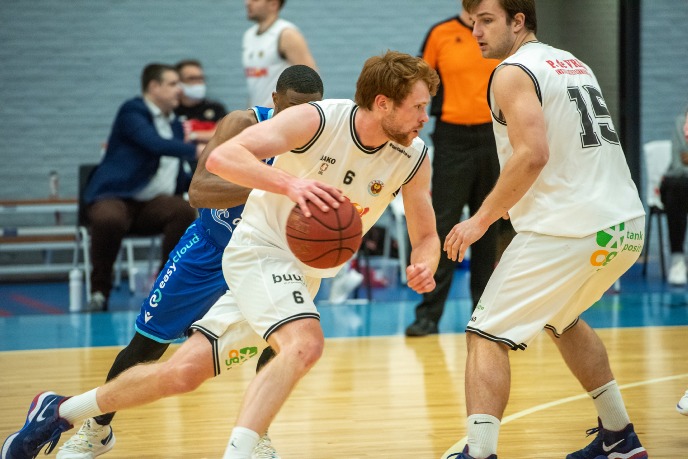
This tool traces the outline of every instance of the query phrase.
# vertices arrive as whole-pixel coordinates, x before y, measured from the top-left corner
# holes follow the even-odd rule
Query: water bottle
[[[82,284],[83,278],[82,271],[77,268],[73,268],[69,274],[69,312],[78,312],[82,311],[83,286]]]

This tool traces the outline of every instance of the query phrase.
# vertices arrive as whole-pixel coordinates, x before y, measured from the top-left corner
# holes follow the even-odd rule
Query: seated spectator
[[[200,62],[196,60],[189,59],[180,61],[175,65],[181,81],[182,92],[179,105],[175,110],[175,114],[183,124],[185,129],[186,140],[199,143],[207,143],[215,132],[216,123],[226,115],[226,110],[223,104],[217,101],[206,98],[206,88],[204,72]]]
[[[688,108],[677,117],[673,132],[672,147],[672,158],[670,166],[663,179],[660,188],[661,197],[667,217],[669,235],[671,250],[671,265],[668,278],[669,284],[679,286],[687,284],[687,271],[685,262],[684,245],[686,234],[688,211],[688,166]]]
[[[163,263],[188,226],[196,217],[196,212],[182,196],[190,182],[190,174],[184,170],[184,161],[194,161],[204,148],[204,144],[185,143],[182,124],[175,118],[174,109],[178,106],[181,93],[178,72],[171,66],[156,63],[145,66],[141,78],[142,96],[128,100],[120,107],[113,124],[103,159],[94,172],[84,192],[86,211],[91,233],[91,253],[93,269],[91,275],[92,298],[88,306],[89,311],[106,311],[112,284],[113,265],[120,249],[122,238],[129,233],[144,235],[163,234],[162,251]]]

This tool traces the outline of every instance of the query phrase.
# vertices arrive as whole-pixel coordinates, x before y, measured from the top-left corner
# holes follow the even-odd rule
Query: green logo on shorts
[[[236,367],[242,364],[246,361],[258,354],[258,347],[247,347],[239,350],[233,349],[229,351],[228,358],[225,359],[225,365],[228,370]]]
[[[612,249],[622,249],[625,233],[625,223],[621,223],[618,225],[613,226],[608,229],[597,232],[596,242],[601,247]]]

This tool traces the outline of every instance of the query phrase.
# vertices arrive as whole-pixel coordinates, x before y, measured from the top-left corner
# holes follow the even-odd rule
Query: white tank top
[[[358,108],[351,100],[326,100],[312,103],[319,110],[321,117],[320,128],[314,137],[306,146],[276,157],[273,166],[298,177],[318,180],[340,188],[357,208],[362,219],[364,234],[377,221],[405,183],[412,179],[427,154],[427,146],[417,137],[409,148],[390,142],[376,148],[368,148],[362,145],[354,131],[354,118]],[[249,245],[276,246],[288,250],[285,233],[286,220],[294,204],[287,196],[254,189],[248,198],[242,220],[230,241],[230,245],[244,246]],[[340,267],[322,270],[302,265],[304,272],[311,277],[330,277],[335,275]]]
[[[289,63],[279,54],[279,42],[282,31],[288,28],[298,29],[292,22],[279,18],[266,30],[258,35],[258,23],[251,27],[244,33],[242,45],[242,59],[249,95],[248,106],[257,106],[273,107],[272,93],[275,89],[278,78],[282,71],[288,67]]]
[[[617,224],[645,214],[637,189],[633,181],[621,146],[595,76],[589,67],[569,53],[538,42],[528,42],[498,66],[495,73],[507,65],[516,65],[523,69],[532,79],[544,113],[549,149],[549,161],[531,188],[509,212],[513,226],[517,232],[530,231],[554,236],[583,237]],[[514,154],[508,139],[506,124],[494,99],[490,80],[489,100],[501,166]]]

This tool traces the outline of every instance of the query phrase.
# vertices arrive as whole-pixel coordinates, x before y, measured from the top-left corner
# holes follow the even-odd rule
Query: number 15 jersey
[[[527,42],[514,54],[503,61],[495,70],[492,77],[506,65],[518,66],[531,78],[544,114],[549,152],[549,160],[532,186],[509,213],[514,228],[519,232],[528,231],[555,236],[582,237],[645,214],[637,189],[631,177],[624,153],[596,78],[588,66],[568,52],[537,42]],[[507,133],[507,122],[494,98],[491,79],[488,94],[501,167],[514,154]]]

